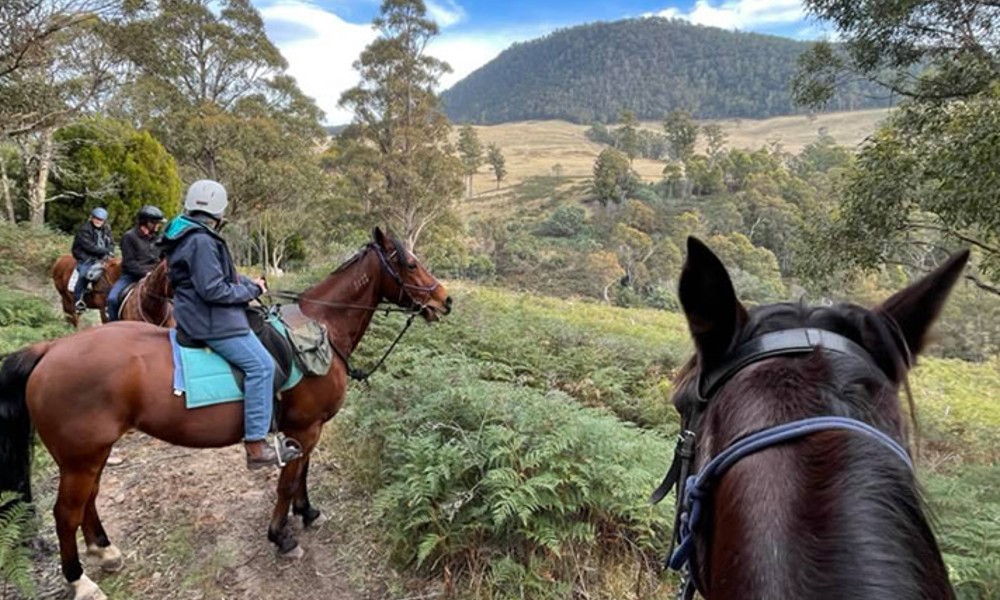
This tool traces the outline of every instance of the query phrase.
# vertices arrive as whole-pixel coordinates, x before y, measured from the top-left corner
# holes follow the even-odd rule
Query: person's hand
[[[254,280],[253,279],[253,283],[261,289],[261,293],[267,293],[268,289],[267,290],[266,280],[263,276]]]

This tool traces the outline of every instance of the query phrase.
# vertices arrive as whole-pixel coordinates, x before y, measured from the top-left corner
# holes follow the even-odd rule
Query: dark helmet
[[[165,220],[165,215],[160,209],[155,206],[149,205],[145,205],[138,211],[137,220],[140,223],[157,222]]]

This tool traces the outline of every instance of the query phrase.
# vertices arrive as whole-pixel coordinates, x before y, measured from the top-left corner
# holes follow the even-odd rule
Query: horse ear
[[[923,350],[931,326],[937,318],[952,289],[962,272],[971,254],[967,249],[954,254],[935,270],[916,282],[896,293],[875,309],[876,313],[887,315],[897,323],[911,354],[915,356]]]
[[[379,226],[374,227],[372,234],[373,239],[377,244],[384,247],[385,245],[385,235]]]
[[[679,295],[700,359],[703,371],[717,366],[728,351],[737,334],[747,320],[747,312],[737,298],[730,278],[723,264],[705,244],[693,237],[688,237],[687,256],[680,278]]]

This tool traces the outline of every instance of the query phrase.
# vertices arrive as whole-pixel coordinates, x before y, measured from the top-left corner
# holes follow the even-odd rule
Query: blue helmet
[[[96,218],[102,220],[107,220],[108,216],[107,210],[102,207],[96,207],[91,212],[91,217]]]

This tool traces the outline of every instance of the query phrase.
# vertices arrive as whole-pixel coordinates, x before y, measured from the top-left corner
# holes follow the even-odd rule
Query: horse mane
[[[345,261],[333,270],[330,274],[336,274],[344,271],[366,255],[368,251],[376,248],[376,241],[370,241],[363,246]],[[393,236],[388,236],[394,248],[401,266],[405,263],[401,262],[406,255],[405,247],[397,237]]]

